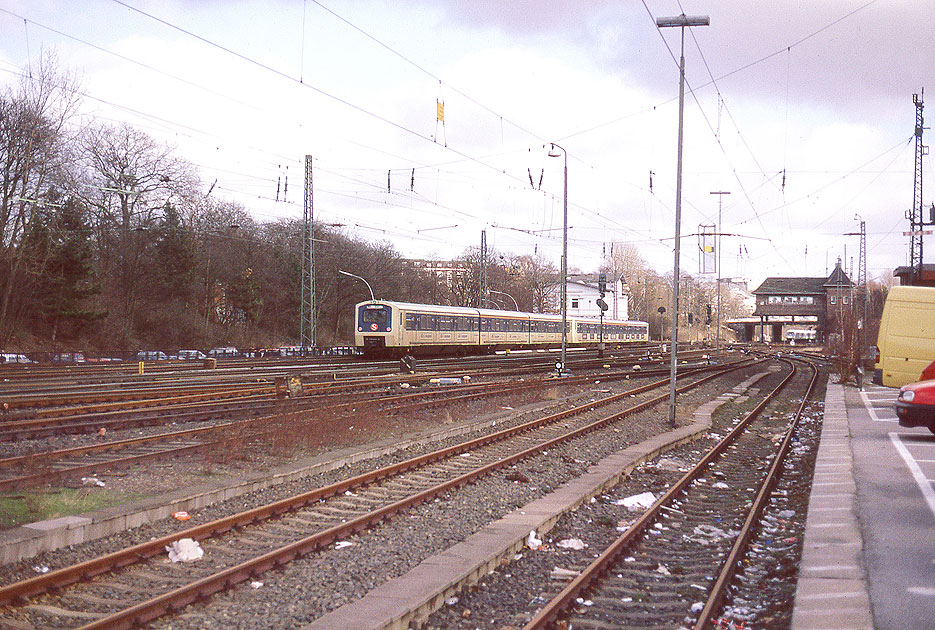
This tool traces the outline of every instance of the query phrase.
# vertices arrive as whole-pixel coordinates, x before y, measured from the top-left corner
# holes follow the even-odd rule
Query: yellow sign
[[[444,103],[437,100],[437,120],[444,123]]]

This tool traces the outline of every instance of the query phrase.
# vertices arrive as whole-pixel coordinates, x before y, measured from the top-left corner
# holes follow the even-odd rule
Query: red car
[[[923,426],[928,428],[931,432],[935,434],[935,380],[926,380],[906,385],[901,388],[895,406],[896,413],[898,417],[900,426],[909,427],[916,427]]]

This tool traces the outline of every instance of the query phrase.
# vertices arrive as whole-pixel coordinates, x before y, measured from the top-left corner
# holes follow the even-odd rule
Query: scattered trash
[[[441,385],[452,385],[461,384],[464,380],[460,377],[442,377],[440,378],[433,378],[428,381],[432,384]]]
[[[341,549],[353,546],[353,543],[348,541],[339,541],[335,543],[335,549]]]
[[[699,543],[703,545],[707,545],[715,543],[727,538],[736,538],[737,532],[733,531],[727,532],[717,527],[710,525],[703,524],[695,527],[692,535],[685,535],[684,539],[688,541]]]
[[[43,574],[48,573],[50,569],[49,568],[48,566],[44,565],[38,565],[33,567],[33,569],[36,573]]]
[[[580,575],[579,571],[572,570],[559,567],[554,567],[550,575],[551,579],[560,580],[570,580]]]
[[[713,484],[712,483],[712,488],[721,489],[727,489],[729,488],[728,484],[727,484],[723,482],[717,482]]]
[[[403,389],[409,388],[412,386],[408,383],[407,383],[403,382],[405,383],[400,383],[399,387]]]
[[[471,379],[472,378],[468,375],[466,375],[462,377],[462,380],[465,382],[469,382]]]
[[[173,514],[173,518],[179,521],[187,521],[192,517],[185,511],[178,511]]]
[[[532,550],[536,550],[540,549],[543,545],[543,541],[537,538],[535,530],[531,530],[527,538],[526,546]]]
[[[580,539],[576,538],[570,538],[559,541],[556,545],[558,547],[567,549],[582,550],[588,546]]]
[[[354,497],[359,496],[348,489],[346,492],[345,490],[345,496],[349,496]]]
[[[451,597],[447,599],[446,598],[445,603],[450,606],[457,604],[457,602],[460,600],[456,597]]]
[[[645,492],[615,501],[615,505],[621,505],[631,510],[647,509],[652,506],[656,499],[652,492]]]
[[[526,475],[518,471],[512,471],[505,476],[506,480],[516,482],[523,483],[527,483],[531,480]]]
[[[632,597],[630,597],[626,596],[628,597],[623,597],[622,596],[621,601],[625,603],[629,603],[633,601]]]
[[[106,427],[101,427],[98,433],[99,437],[105,437],[107,432],[107,431]]]
[[[199,543],[190,538],[183,538],[165,547],[168,553],[170,561],[174,562],[189,562],[197,560],[203,557],[204,552]]]
[[[664,565],[660,563],[657,567],[655,571],[656,573],[667,576],[671,575],[670,571]]]
[[[500,406],[501,409],[510,411],[514,410],[514,408],[510,406]]]
[[[81,481],[84,486],[92,486],[105,487],[105,482],[95,477],[82,477]]]
[[[263,582],[255,580],[250,582],[250,586],[254,589],[258,589],[263,586]]]
[[[702,602],[696,602],[692,604],[691,608],[691,612],[693,613],[697,613],[701,612],[704,608],[704,603]]]
[[[641,371],[641,366],[638,364],[637,364],[632,367],[632,371]]]
[[[461,617],[464,619],[469,619],[471,616],[471,611],[470,609],[466,609],[462,612]]]
[[[784,519],[792,519],[795,515],[795,511],[791,510],[783,510],[777,513],[777,517]]]
[[[587,600],[583,598],[576,598],[576,603],[586,606],[593,606],[593,601],[591,600]]]

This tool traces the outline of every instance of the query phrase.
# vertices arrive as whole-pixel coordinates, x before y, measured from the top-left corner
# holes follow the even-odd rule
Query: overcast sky
[[[86,120],[125,121],[172,145],[200,169],[205,192],[242,203],[260,221],[302,216],[304,155],[314,155],[314,216],[368,240],[388,240],[406,257],[453,257],[478,244],[485,229],[488,245],[501,252],[542,255],[560,264],[564,159],[547,157],[552,142],[568,151],[569,267],[594,272],[613,247],[633,243],[658,272],[671,271],[676,189],[679,29],[656,29],[655,16],[710,15],[710,26],[685,30],[686,89],[682,213],[682,270],[699,272],[699,227],[718,223],[718,191],[722,191],[722,276],[749,278],[753,288],[766,276],[824,276],[839,255],[856,277],[859,249],[857,214],[866,221],[868,276],[882,279],[908,260],[907,218],[913,199],[915,115],[913,94],[933,85],[935,2],[915,0],[681,0],[430,0],[292,0],[253,2],[198,0],[0,0],[0,82],[10,84],[45,51],[56,51],[61,64],[80,75]],[[924,164],[924,204],[932,205],[935,180],[929,161]],[[925,261],[935,263],[935,241],[927,237]],[[444,123],[437,121],[437,101],[444,101]]]

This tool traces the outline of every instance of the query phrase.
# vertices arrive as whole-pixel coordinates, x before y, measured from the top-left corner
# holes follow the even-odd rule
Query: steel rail
[[[298,495],[174,533],[155,540],[146,542],[19,582],[0,587],[0,605],[27,602],[29,598],[134,564],[164,552],[165,546],[182,538],[201,540],[220,535],[230,530],[289,513],[329,497],[342,494],[368,484],[505,439],[543,425],[666,385],[669,379],[664,379],[598,401],[594,401],[510,428],[477,438],[376,470],[330,484]],[[726,373],[750,365],[745,362],[732,367],[720,369],[680,389],[684,390],[700,385]],[[666,399],[667,393],[611,417],[613,421]],[[359,526],[359,519],[351,522]]]
[[[667,393],[635,405],[628,409],[533,446],[449,480],[361,516],[322,531],[281,548],[176,589],[172,591],[82,626],[78,630],[127,630],[148,622],[249,579],[257,577],[264,572],[324,547],[339,539],[358,532],[383,521],[394,515],[461,487],[477,479],[562,443],[598,429],[625,416],[669,399]],[[684,391],[719,376],[724,372],[718,372],[678,389]],[[554,416],[567,417],[569,412],[560,412]],[[594,405],[586,404],[581,409],[592,409]],[[620,398],[622,394],[610,398]]]
[[[803,397],[795,413],[791,425],[787,431],[776,456],[759,491],[751,509],[726,559],[701,612],[694,625],[695,630],[702,630],[714,625],[714,616],[720,609],[727,592],[731,580],[752,536],[779,478],[785,459],[790,451],[795,432],[798,427],[802,415],[817,381],[819,372],[815,365],[805,360],[800,360],[811,369],[812,375]]]
[[[160,443],[215,433],[221,430],[236,430],[249,429],[253,425],[261,425],[280,418],[287,414],[302,414],[308,411],[298,408],[280,411],[275,414],[250,418],[238,421],[142,437],[0,459],[0,469],[26,465],[34,467],[51,466],[52,462],[70,457],[129,449],[146,444]],[[35,473],[0,480],[0,491],[23,489],[37,485],[129,466],[209,449],[224,443],[224,438],[195,444],[188,444],[143,454],[134,454],[101,462],[89,463],[56,470],[43,470]],[[521,384],[480,384],[457,390],[437,391],[445,398],[425,400],[426,392],[417,392],[367,401],[375,406],[383,406],[388,401],[398,403],[395,408],[418,409],[494,395],[510,391],[541,388],[547,383],[540,381],[531,381]],[[361,401],[351,401],[323,408],[310,399],[307,404],[315,406],[315,413],[339,411],[361,406]],[[616,380],[631,377],[632,372],[602,374],[602,380]],[[581,376],[562,380],[563,385],[589,382],[593,376]],[[260,430],[243,437],[259,438],[272,433],[268,430]],[[718,369],[709,367],[692,368],[683,372],[683,377],[708,369]],[[178,417],[166,417],[164,422],[178,421]],[[643,376],[651,376],[653,371],[639,372]]]
[[[740,422],[722,439],[688,472],[684,475],[646,511],[619,537],[609,546],[586,568],[578,575],[555,597],[543,606],[533,618],[524,626],[522,630],[542,630],[555,621],[574,604],[579,596],[593,587],[618,560],[660,514],[664,506],[676,498],[713,461],[731,444],[792,379],[796,373],[795,365],[786,361],[792,368],[791,372]]]

